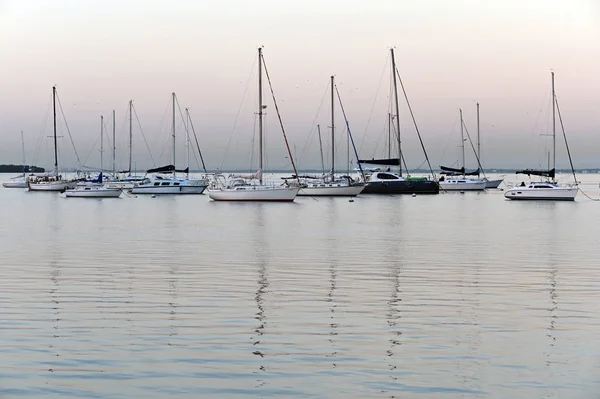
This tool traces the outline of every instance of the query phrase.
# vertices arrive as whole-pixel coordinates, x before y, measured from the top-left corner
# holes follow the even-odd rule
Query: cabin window
[[[395,175],[387,173],[377,173],[377,177],[378,179],[387,180],[396,180],[397,178]]]
[[[161,186],[167,186],[171,183],[167,182],[163,182],[162,184],[161,182]]]
[[[174,186],[178,186],[181,184],[179,182],[175,182],[174,185]]]
[[[550,186],[544,185],[538,185],[534,186],[534,188],[551,188]]]
[[[154,186],[158,186],[161,184],[159,182],[155,182],[154,185]]]

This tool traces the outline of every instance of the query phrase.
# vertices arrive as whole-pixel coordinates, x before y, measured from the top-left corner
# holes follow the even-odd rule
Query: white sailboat
[[[335,142],[334,91],[335,87],[334,82],[334,76],[331,76],[331,170],[329,176],[323,176],[320,178],[306,178],[301,181],[302,187],[298,193],[298,196],[357,196],[365,187],[365,183],[354,182],[349,176],[335,177]]]
[[[22,151],[22,164],[24,168],[23,173],[20,175],[12,178],[8,181],[2,183],[3,187],[8,188],[27,188],[28,186],[27,180],[26,169],[25,168],[29,169],[25,164],[25,151],[24,144],[23,131],[21,131]]]
[[[54,85],[53,90],[53,130],[54,152],[54,169],[52,173],[31,177],[28,181],[28,187],[29,191],[63,191],[69,188],[74,188],[77,183],[75,180],[68,180],[59,175],[58,158],[57,136],[56,123],[56,88]]]
[[[197,179],[189,178],[189,166],[184,170],[176,170],[175,166],[176,156],[175,136],[176,130],[175,117],[176,97],[174,92],[172,96],[173,117],[172,121],[173,165],[168,165],[161,167],[148,170],[147,172],[155,175],[151,178],[139,183],[134,183],[130,191],[133,194],[202,194],[208,186],[209,183],[207,179]],[[176,176],[176,172],[182,172],[188,175],[184,178],[180,178]]]
[[[535,176],[546,177],[547,181],[530,182],[529,184],[521,183],[521,185],[513,187],[505,192],[504,197],[513,200],[551,200],[574,201],[579,189],[576,184],[573,186],[561,186],[555,181],[556,155],[556,107],[557,101],[555,92],[554,77],[554,72],[551,72],[552,84],[552,115],[553,131],[552,135],[553,151],[553,165],[552,169],[546,170],[533,170],[529,169],[518,171],[515,173],[526,174],[529,176]]]
[[[441,166],[441,168],[449,177],[441,176],[439,180],[439,185],[441,189],[448,191],[481,191],[486,189],[486,180],[466,178],[470,175],[479,175],[479,168],[474,172],[467,173],[465,170],[465,142],[462,109],[460,109],[461,140],[462,160],[462,167],[459,169]]]
[[[104,123],[103,116],[101,116],[101,125],[100,168],[100,172],[96,181],[88,181],[78,182],[75,188],[66,190],[64,195],[68,198],[118,198],[121,194],[122,190],[118,188],[108,188],[103,183],[103,154],[104,150],[103,143],[103,132]]]
[[[257,173],[250,175],[230,175],[228,180],[221,174],[215,175],[215,180],[208,190],[208,194],[211,199],[215,201],[263,201],[290,202],[294,200],[300,189],[300,186],[291,186],[287,184],[277,186],[263,184],[262,174],[263,168],[263,110],[267,107],[263,105],[262,98],[262,69],[264,62],[262,54],[262,48],[258,48],[258,92],[259,106],[258,110],[259,140],[259,162],[260,168]],[[286,139],[286,145],[288,150],[288,154],[293,165],[296,177],[298,174]]]

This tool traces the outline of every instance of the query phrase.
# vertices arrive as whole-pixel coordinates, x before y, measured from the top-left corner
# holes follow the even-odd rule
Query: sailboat
[[[462,168],[455,168],[440,166],[443,175],[440,177],[439,182],[440,188],[446,191],[481,191],[486,189],[486,181],[479,179],[475,179],[467,178],[467,176],[478,176],[480,172],[480,168],[472,172],[466,172],[465,167],[465,141],[467,140],[464,136],[464,126],[462,113],[462,109],[460,109],[461,140],[462,160]]]
[[[22,153],[22,158],[23,172],[21,175],[11,178],[10,181],[5,182],[1,185],[6,188],[28,188],[27,177],[26,172],[28,172],[29,167],[25,165],[25,151],[24,144],[23,131],[21,131]]]
[[[59,174],[58,159],[57,132],[56,127],[57,123],[56,114],[56,86],[53,86],[53,131],[54,153],[54,172],[40,176],[31,177],[28,181],[28,187],[29,191],[63,191],[69,188],[74,188],[77,182],[73,180],[66,180]]]
[[[400,138],[400,129],[397,78],[397,72],[394,54],[394,48],[390,49],[391,57],[392,79],[395,105],[396,135],[398,147],[398,158],[362,160],[358,160],[358,163],[382,166],[389,166],[385,172],[375,168],[372,174],[367,176],[366,186],[362,193],[367,194],[439,194],[439,187],[437,182],[424,177],[403,177],[402,166],[402,161],[403,157]],[[392,173],[389,169],[390,166],[398,166],[398,173]]]
[[[481,152],[480,129],[480,122],[479,103],[476,104],[477,110],[477,158],[479,165],[480,169],[483,171],[481,160]],[[498,188],[503,181],[503,179],[495,179],[491,180],[486,177],[484,172],[483,180],[486,182],[486,189],[494,189]]]
[[[103,183],[103,155],[104,149],[103,145],[104,123],[103,116],[101,116],[101,129],[100,133],[101,137],[100,155],[100,172],[97,179],[93,180],[87,180],[78,182],[76,187],[72,189],[67,189],[64,195],[68,198],[118,198],[121,194],[122,190],[118,188],[108,188]]]
[[[529,176],[534,176],[547,177],[546,181],[531,182],[528,184],[523,183],[506,191],[504,197],[513,200],[555,200],[574,201],[578,191],[578,186],[567,187],[559,185],[555,180],[556,156],[556,107],[557,101],[555,91],[554,72],[551,72],[552,86],[552,121],[553,127],[552,140],[553,146],[552,169],[544,170],[535,170],[529,169],[517,171],[516,174],[526,174]],[[573,169],[573,176],[575,174]]]
[[[335,87],[334,80],[334,76],[331,76],[331,166],[331,170],[329,176],[324,176],[320,178],[307,178],[302,181],[302,187],[298,193],[298,196],[356,196],[364,189],[365,184],[361,182],[354,182],[350,176],[335,177],[335,133],[334,102],[334,93]]]
[[[262,48],[258,48],[258,114],[259,158],[259,169],[256,173],[247,175],[233,174],[227,180],[223,174],[215,174],[215,180],[208,190],[208,194],[211,199],[215,201],[263,201],[290,202],[294,200],[300,189],[300,185],[289,185],[287,182],[282,185],[265,185],[262,178],[263,170],[263,111],[267,106],[263,105],[262,96],[262,69],[264,62],[262,52]],[[283,132],[289,157],[292,163],[296,177],[296,179],[298,175],[291,152],[285,137],[285,132]],[[277,110],[276,102],[275,106]]]
[[[134,184],[130,191],[132,194],[202,194],[208,186],[208,179],[193,179],[189,178],[189,166],[183,170],[177,170],[175,167],[176,156],[175,135],[176,131],[175,116],[176,98],[175,93],[172,93],[173,110],[172,131],[173,155],[173,164],[147,170],[146,174],[154,174],[153,178],[143,182]],[[187,175],[184,179],[176,176],[176,172],[181,172]]]

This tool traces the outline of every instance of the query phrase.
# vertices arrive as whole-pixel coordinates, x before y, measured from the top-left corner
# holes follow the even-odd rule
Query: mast
[[[22,158],[23,172],[25,176],[25,171],[26,167],[25,162],[25,150],[24,141],[23,132],[21,129],[22,152]],[[28,167],[27,170],[29,169]]]
[[[115,115],[115,111],[114,109],[112,113],[113,119],[112,117],[113,125],[113,149],[112,153],[113,173],[113,177],[117,178],[116,177],[116,161],[115,163],[116,157],[116,145],[115,141],[116,135],[115,133],[116,129]]]
[[[402,159],[401,140],[400,136],[399,115],[398,93],[397,91],[396,68],[394,52],[394,48],[390,48],[391,54],[392,69],[394,92],[395,105],[396,117],[396,129],[398,146],[399,162],[399,176],[402,176]]]
[[[388,114],[388,159],[391,159],[391,129],[392,119],[392,115],[389,111]]]
[[[459,109],[460,116],[461,134],[461,138],[462,158],[462,167],[465,168],[465,147],[464,142],[465,144],[464,133],[463,122],[462,109]]]
[[[102,173],[103,171],[103,115],[101,115],[101,134],[100,153],[100,169]]]
[[[131,175],[132,169],[132,100],[130,100],[129,103],[129,163],[128,165],[129,175]]]
[[[173,91],[172,96],[172,106],[173,110],[172,121],[172,131],[173,151],[173,164],[175,167],[176,158],[175,137],[175,105],[176,97],[175,99],[175,94]]]
[[[479,107],[479,103],[477,102],[477,147],[477,157],[480,163],[481,163],[480,150],[480,122]]]
[[[54,150],[54,156],[55,160],[54,167],[56,176],[58,177],[58,163],[57,142],[56,120],[56,86],[53,86],[53,128]]]
[[[186,135],[187,163],[187,168],[188,172],[187,173],[187,177],[189,178],[190,155],[190,144],[189,125],[190,117],[189,112],[189,108],[186,108],[186,118],[187,116],[186,123]]]
[[[553,169],[555,169],[556,165],[556,111],[555,113],[556,103],[555,87],[554,76],[554,72],[551,72],[552,82],[552,108],[553,112],[552,116],[553,130],[553,158],[552,156],[553,164]]]
[[[334,76],[331,76],[331,147],[331,154],[332,158],[331,169],[331,174],[330,178],[333,183],[334,179],[335,157],[335,129],[334,106]]]
[[[319,141],[320,149],[321,160],[322,170],[323,175],[324,173],[324,163],[323,150],[321,136],[320,125],[317,125]]]
[[[259,168],[261,172],[263,169],[263,120],[262,87],[262,61],[263,63],[262,55],[262,47],[258,47],[258,55],[259,59],[258,66],[258,92],[259,108],[258,112],[259,124]],[[259,182],[262,186],[262,173],[259,173]]]

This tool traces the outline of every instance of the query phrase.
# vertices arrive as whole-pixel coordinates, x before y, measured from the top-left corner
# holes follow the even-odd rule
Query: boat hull
[[[244,186],[242,187],[236,187],[228,189],[209,189],[208,192],[209,198],[215,201],[230,201],[283,202],[293,202],[300,189],[299,187],[280,187],[258,186]]]
[[[559,201],[574,201],[579,188],[573,188],[563,187],[547,189],[539,188],[515,187],[508,190],[504,193],[505,198],[512,200],[536,200]]]
[[[297,195],[300,196],[356,196],[364,190],[365,186],[363,185],[339,185],[341,186],[322,184],[324,185],[317,185],[305,187],[301,188]]]
[[[45,182],[33,183],[29,182],[28,187],[29,191],[45,191],[58,192],[63,191],[67,189],[72,189],[76,187],[77,181],[55,181],[53,182]]]
[[[368,182],[361,194],[439,194],[440,187],[439,187],[438,183],[432,180],[415,181],[407,180],[392,180],[388,181],[382,181]]]
[[[27,181],[23,180],[21,181],[11,181],[2,183],[3,187],[8,188],[28,188],[28,184]]]
[[[486,180],[486,184],[485,188],[488,189],[495,189],[499,187],[499,186],[503,181],[503,179],[499,179],[495,180]]]
[[[195,185],[185,186],[133,186],[130,191],[133,194],[153,194],[157,195],[164,194],[202,194],[206,190],[207,186],[205,185]]]
[[[457,183],[443,182],[439,182],[440,188],[445,191],[482,191],[486,189],[486,181],[472,181],[474,182]]]

